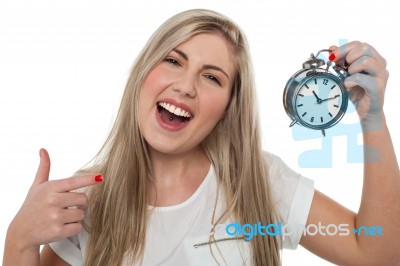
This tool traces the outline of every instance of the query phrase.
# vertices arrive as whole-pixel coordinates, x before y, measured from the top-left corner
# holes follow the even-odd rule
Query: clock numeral
[[[306,112],[302,114],[302,118],[303,117],[308,113]]]
[[[338,108],[339,106],[338,105],[334,105],[334,107]]]
[[[314,122],[314,117],[311,117],[311,118],[310,122]]]
[[[323,123],[323,117],[320,117],[321,123]]]
[[[299,107],[303,106],[303,104],[299,104],[299,105],[296,106]]]
[[[330,117],[332,117],[334,116],[329,112],[328,113]]]
[[[314,79],[316,86],[317,84],[317,79]]]
[[[308,85],[306,84],[303,85],[308,89],[309,89]]]
[[[328,83],[328,79],[323,79],[323,85],[327,85]]]
[[[302,94],[298,94],[298,96],[304,97],[304,95]]]
[[[335,85],[331,87],[331,90],[337,86]]]

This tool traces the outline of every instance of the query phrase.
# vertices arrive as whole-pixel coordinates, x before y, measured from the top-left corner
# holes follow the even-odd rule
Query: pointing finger
[[[100,174],[92,174],[90,175],[75,176],[73,177],[57,180],[51,181],[53,187],[56,192],[66,192],[86,187],[102,183],[103,181],[103,176]]]

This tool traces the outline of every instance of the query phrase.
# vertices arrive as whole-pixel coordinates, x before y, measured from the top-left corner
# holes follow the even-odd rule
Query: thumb
[[[38,185],[42,183],[47,182],[49,178],[50,167],[51,163],[50,162],[50,158],[48,153],[47,150],[43,149],[40,149],[39,153],[40,157],[40,161],[38,169],[33,183],[32,186]]]

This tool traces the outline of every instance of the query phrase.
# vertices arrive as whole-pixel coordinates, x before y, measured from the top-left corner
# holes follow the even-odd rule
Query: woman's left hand
[[[334,55],[334,63],[340,66],[344,62],[349,66],[348,69],[350,76],[346,78],[344,83],[349,93],[349,98],[354,104],[364,127],[373,128],[380,127],[381,120],[383,112],[384,95],[389,73],[386,69],[386,61],[371,45],[357,41],[353,41],[340,47],[332,46],[328,49],[332,52],[330,58],[331,60]]]

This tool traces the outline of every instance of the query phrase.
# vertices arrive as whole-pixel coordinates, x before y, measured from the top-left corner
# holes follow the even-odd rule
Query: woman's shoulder
[[[281,170],[285,170],[292,169],[280,158],[282,157],[277,156],[277,155],[265,150],[263,150],[262,155],[269,174],[269,172],[272,172]]]
[[[263,150],[262,153],[264,159],[267,163],[270,162],[277,160],[281,160],[282,159],[278,156],[266,150]]]
[[[280,191],[285,190],[295,190],[299,183],[313,183],[311,179],[304,177],[296,171],[294,170],[285,163],[283,159],[276,155],[268,151],[263,151],[263,157],[265,162],[265,166],[267,171],[267,176],[271,184],[272,188]]]

